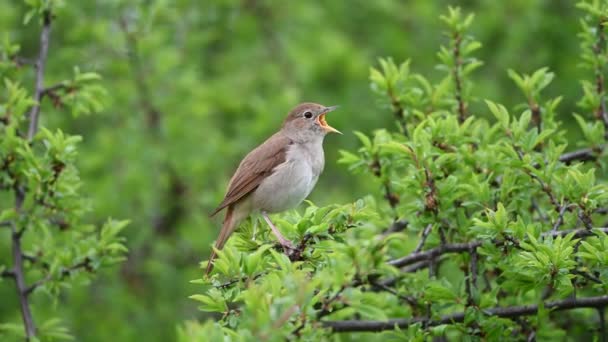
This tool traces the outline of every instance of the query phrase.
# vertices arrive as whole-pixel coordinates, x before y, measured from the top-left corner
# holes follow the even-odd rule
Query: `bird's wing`
[[[226,207],[235,203],[256,189],[265,178],[272,174],[276,166],[280,165],[285,161],[288,147],[293,142],[289,138],[279,132],[272,136],[262,144],[250,152],[242,161],[230,181],[227,192],[223,200],[215,210],[209,215],[212,216]]]

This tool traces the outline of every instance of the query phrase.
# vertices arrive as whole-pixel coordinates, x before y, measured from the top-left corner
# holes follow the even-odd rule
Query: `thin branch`
[[[591,161],[596,160],[601,153],[604,149],[606,145],[602,145],[594,148],[586,148],[565,153],[560,156],[559,160],[564,163],[569,164],[575,161]]]
[[[421,252],[414,252],[404,257],[388,261],[388,264],[397,267],[402,267],[423,261],[432,260],[444,254],[453,253],[460,253],[467,252],[482,245],[485,241],[476,240],[466,243],[456,243],[443,245]],[[572,230],[553,231],[542,233],[541,236],[546,237],[552,237],[563,236],[574,232],[574,237],[577,238],[593,235],[593,231],[583,228]],[[495,245],[500,246],[506,244],[505,240],[496,240],[491,242]],[[595,229],[608,233],[608,227],[595,228]]]
[[[599,321],[599,341],[604,342],[608,342],[608,340],[605,317],[605,307],[603,306],[597,308],[598,315]]]
[[[608,112],[606,108],[604,80],[604,74],[603,65],[597,65],[596,63],[595,72],[596,93],[599,98],[599,103],[595,113],[597,119],[602,121],[605,127],[608,131]],[[597,60],[601,60],[606,50],[606,45],[605,26],[608,21],[608,18],[601,17],[596,29],[597,35],[597,41],[593,47],[593,51],[596,56]],[[608,132],[607,132],[606,138],[608,139]]]
[[[24,276],[23,257],[23,253],[21,247],[21,235],[16,226],[13,222],[11,226],[12,240],[13,264],[14,279],[15,279],[22,317],[24,324],[25,334],[28,341],[36,336],[36,329],[35,325],[29,304],[27,293],[27,287]]]
[[[561,205],[558,216],[558,218],[552,228],[552,231],[557,231],[561,226],[564,222],[564,217],[566,210],[568,210],[573,207],[575,206],[571,204],[564,204],[562,205]]]
[[[14,278],[15,276],[15,275],[14,271],[10,270],[4,270],[0,273],[0,277],[7,278]]]
[[[391,223],[391,225],[381,234],[384,236],[388,235],[392,233],[400,232],[406,229],[409,224],[410,223],[406,220],[396,220]]]
[[[383,321],[368,321],[356,320],[326,321],[322,322],[323,326],[331,329],[335,332],[377,332],[397,329],[407,329],[411,324],[421,323],[425,326],[436,326],[445,324],[462,323],[465,317],[465,312],[459,312],[446,315],[438,319],[434,320],[424,317],[417,317],[406,319],[394,319]],[[608,295],[584,298],[574,298],[544,303],[545,309],[559,311],[568,310],[576,308],[600,308],[608,305]],[[488,309],[482,309],[483,313],[489,316],[493,316],[505,318],[513,318],[523,316],[535,315],[538,311],[538,305],[521,305],[523,306],[500,307],[496,307]]]
[[[36,78],[34,98],[36,102],[32,107],[29,114],[29,127],[27,136],[28,140],[32,140],[38,129],[38,125],[41,102],[44,90],[44,74],[48,52],[50,36],[52,15],[49,10],[45,10],[42,15],[43,19],[43,26],[40,38],[40,49],[38,58],[36,62]]]
[[[398,298],[406,302],[411,306],[414,308],[418,307],[419,304],[415,297],[400,294],[394,289],[382,283],[373,282],[371,285],[374,287],[384,291],[392,294]]]
[[[602,280],[595,276],[587,272],[576,270],[572,270],[571,273],[574,274],[578,275],[594,282],[599,284],[603,284]]]
[[[422,235],[419,243],[414,251],[416,253],[421,251],[428,237],[432,230],[433,225],[429,223],[422,233]]]
[[[84,269],[91,272],[94,270],[91,266],[91,259],[86,256],[84,260],[69,267],[62,269],[59,273],[59,279],[62,279],[70,275],[71,273],[80,269]],[[29,286],[25,291],[25,295],[28,296],[35,290],[39,287],[42,286],[53,279],[53,274],[49,272],[46,276]]]
[[[478,255],[477,250],[478,249],[474,248],[470,251],[471,260],[470,261],[471,280],[473,288],[477,288],[478,267]]]
[[[408,255],[404,257],[388,261],[388,264],[397,267],[401,267],[413,264],[422,261],[428,260],[432,260],[443,254],[450,253],[457,253],[468,252],[471,248],[475,248],[481,246],[483,242],[481,241],[474,241],[467,243],[461,243],[447,244],[422,252],[415,252]]]
[[[453,42],[454,46],[452,51],[455,65],[453,71],[453,75],[455,86],[455,95],[457,103],[458,115],[458,119],[461,124],[466,120],[467,116],[467,107],[465,102],[463,98],[463,84],[462,76],[460,72],[462,67],[463,62],[461,56],[461,51],[460,51],[462,40],[462,36],[460,33],[456,33],[453,38]]]

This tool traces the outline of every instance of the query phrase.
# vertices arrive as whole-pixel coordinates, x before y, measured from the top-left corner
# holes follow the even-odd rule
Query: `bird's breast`
[[[310,193],[314,187],[324,166],[324,159],[323,150],[320,143],[318,147],[301,144],[294,144],[288,149],[285,162],[279,165],[274,169],[272,174],[267,177],[253,193],[253,204],[256,209],[263,210],[269,212],[278,212],[293,208],[300,204]]]

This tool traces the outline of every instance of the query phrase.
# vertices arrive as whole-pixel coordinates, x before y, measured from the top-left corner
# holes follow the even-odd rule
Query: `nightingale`
[[[283,236],[268,217],[268,213],[277,213],[296,207],[311,193],[324,167],[324,159],[323,140],[327,133],[333,132],[341,134],[338,130],[328,125],[325,118],[326,114],[334,110],[337,106],[328,107],[314,103],[301,103],[291,110],[284,121],[280,130],[244,157],[228,184],[228,189],[222,201],[210,216],[213,216],[225,208],[226,214],[218,237],[215,243],[215,249],[221,250],[240,222],[254,212],[260,213],[286,252],[294,248],[290,241]],[[207,275],[211,272],[216,254],[213,249],[206,270]]]

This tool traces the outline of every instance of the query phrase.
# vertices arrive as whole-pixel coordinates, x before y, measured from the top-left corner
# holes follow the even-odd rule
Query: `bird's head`
[[[331,132],[342,134],[341,132],[327,124],[325,117],[327,113],[334,110],[339,106],[326,107],[322,105],[314,103],[302,103],[291,110],[283,124],[282,129],[291,136],[305,140],[317,137],[322,137]]]

